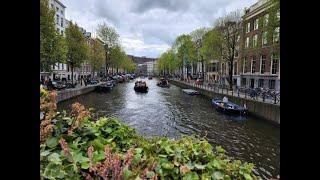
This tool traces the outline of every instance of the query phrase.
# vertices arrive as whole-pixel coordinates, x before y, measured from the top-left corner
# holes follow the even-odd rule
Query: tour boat
[[[142,81],[136,81],[135,84],[134,89],[136,92],[147,93],[148,91],[148,85],[147,87],[146,82]]]
[[[223,102],[223,100],[219,99],[212,99],[212,104],[217,110],[218,111],[228,114],[234,115],[238,115],[243,116],[247,115],[248,111],[247,108],[240,106],[231,102]]]
[[[198,95],[201,94],[197,91],[190,89],[183,89],[182,91],[187,94],[190,95]]]

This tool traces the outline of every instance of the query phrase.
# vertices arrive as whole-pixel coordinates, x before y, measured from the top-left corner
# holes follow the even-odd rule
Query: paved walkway
[[[262,97],[251,98],[248,94],[236,91],[230,91],[226,89],[215,87],[210,87],[206,85],[197,85],[194,80],[190,80],[189,82],[183,81],[181,81],[177,79],[171,79],[171,80],[182,83],[186,85],[193,86],[191,87],[196,87],[202,89],[214,92],[228,95],[253,100],[266,103],[275,104],[280,106],[280,101],[275,103],[274,100],[275,99],[265,99],[264,102]]]

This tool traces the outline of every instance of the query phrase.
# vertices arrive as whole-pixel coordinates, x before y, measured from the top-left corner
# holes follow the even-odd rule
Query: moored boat
[[[113,87],[114,86],[112,82],[107,82],[106,84],[102,84],[96,87],[97,91],[102,92],[106,92],[110,91]]]
[[[197,91],[190,89],[182,89],[183,92],[189,95],[198,95],[201,94]]]
[[[149,75],[148,80],[152,80],[153,79],[151,75],[150,77]]]
[[[135,84],[134,89],[136,92],[147,93],[148,91],[148,85],[147,87],[146,82],[142,81],[136,81]]]
[[[247,108],[241,106],[231,102],[223,102],[223,100],[219,99],[212,99],[212,105],[219,111],[227,114],[234,115],[244,116],[247,115],[248,111]]]

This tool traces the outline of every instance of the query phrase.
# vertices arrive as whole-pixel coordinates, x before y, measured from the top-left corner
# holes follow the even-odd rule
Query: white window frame
[[[250,42],[250,38],[248,37],[246,37],[245,46],[247,49],[249,46]]]
[[[268,25],[269,15],[270,14],[265,14],[264,17],[264,26],[267,26]]]
[[[278,42],[279,42],[280,36],[280,27],[276,27],[273,33],[273,43]],[[277,32],[277,41],[275,41],[275,35]],[[279,31],[276,31],[277,30]]]
[[[255,63],[257,62],[256,61],[255,57],[253,55],[251,62],[251,69],[250,70],[251,74],[252,74],[256,73],[256,68],[254,73],[253,71],[252,73],[253,67],[253,61],[255,61]],[[255,66],[257,65],[255,64]]]
[[[262,45],[265,46],[268,44],[268,36],[267,31],[263,31],[265,32],[262,32]],[[266,36],[266,37],[265,38],[265,36]]]
[[[258,36],[256,33],[253,37],[253,47],[256,47],[257,46]]]
[[[277,61],[278,67],[276,70],[276,73],[274,73],[276,74],[272,73],[273,67],[274,58],[274,54],[273,53],[271,57],[271,61],[270,74],[273,75],[277,75],[280,62],[280,60],[279,55],[277,59],[278,63]]]
[[[263,58],[262,60],[263,55],[260,55],[260,67],[259,71],[260,75],[266,74],[265,73],[265,67],[266,63],[265,65],[266,59],[265,57],[264,61],[264,73],[261,72],[262,68],[262,62]]]
[[[246,33],[249,33],[250,31],[250,22],[248,22],[246,28]]]
[[[259,27],[259,19],[258,18],[254,20],[254,30],[257,30]]]
[[[243,74],[245,74],[246,64],[247,63],[246,60],[246,56],[243,60]]]
[[[277,20],[280,20],[280,10],[279,8],[276,12],[276,16]]]

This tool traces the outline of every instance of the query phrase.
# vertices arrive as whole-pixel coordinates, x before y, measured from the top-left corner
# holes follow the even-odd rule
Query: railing
[[[214,85],[206,84],[208,85],[202,84],[198,84],[194,81],[182,81],[179,79],[174,78],[173,80],[184,84],[187,85],[205,90],[211,91],[217,93],[229,95],[231,96],[244,98],[267,103],[276,104],[280,105],[280,92],[277,92],[273,90],[264,90],[245,88],[233,88],[233,90],[229,90],[227,86],[218,85]]]

